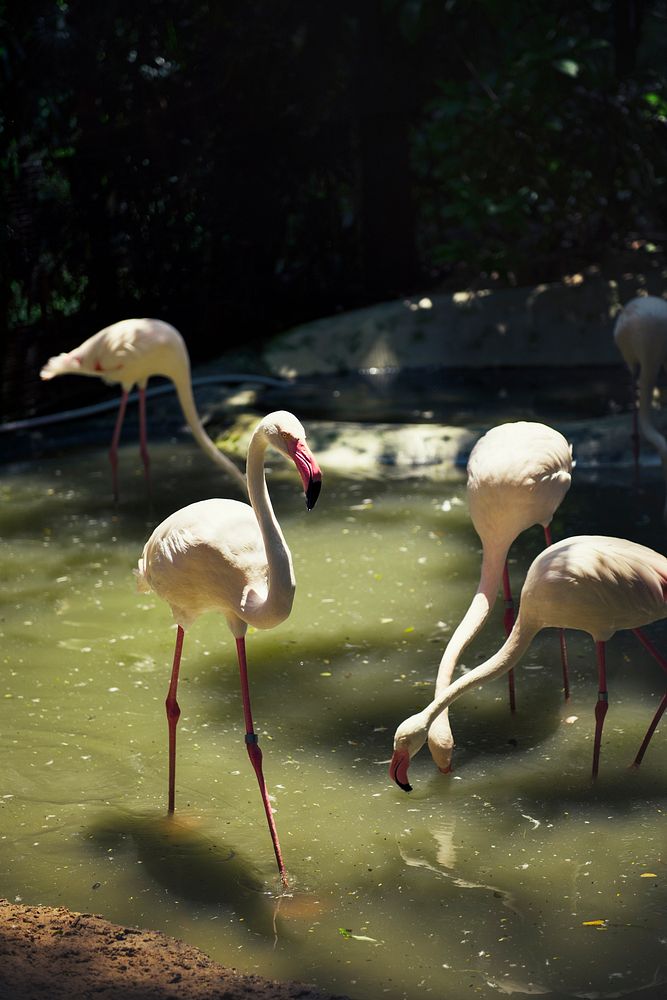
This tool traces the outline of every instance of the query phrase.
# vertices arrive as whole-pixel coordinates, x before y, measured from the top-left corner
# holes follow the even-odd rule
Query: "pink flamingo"
[[[254,730],[249,695],[245,641],[247,626],[268,630],[286,619],[291,611],[295,588],[291,555],[271,505],[264,474],[265,451],[269,444],[294,463],[302,479],[308,510],[313,508],[321,489],[321,471],[305,441],[305,431],[294,415],[282,410],[263,417],[250,439],[247,457],[247,477],[250,505],[230,499],[209,499],[188,506],[171,515],[156,528],[145,545],[136,573],[140,592],[153,591],[169,604],[178,627],[170,684],[166,702],[169,737],[168,812],[174,812],[176,729],[180,711],[177,701],[177,688],[184,632],[205,610],[221,611],[235,639],[240,673],[246,732],[246,748],[257,777],[281,878],[286,886],[285,868],[262,770],[262,756]]]
[[[515,621],[507,560],[509,549],[519,534],[536,524],[543,525],[546,544],[551,545],[550,521],[570,487],[572,466],[571,447],[559,432],[541,423],[519,421],[495,426],[478,440],[471,452],[467,468],[467,496],[471,519],[482,542],[482,561],[479,585],[469,607],[448,643],[439,666],[435,691],[435,698],[447,688],[463,651],[482,629],[494,605],[501,582],[505,599],[504,625],[508,636]],[[429,731],[428,741],[433,760],[444,774],[450,770],[454,742],[446,710],[434,722]],[[567,654],[564,636],[561,630],[561,651],[565,698],[569,696]],[[509,675],[510,708],[515,711],[514,675],[511,669]]]
[[[150,483],[146,425],[145,390],[150,375],[161,375],[169,378],[174,384],[183,413],[196,441],[209,457],[233,479],[246,495],[245,477],[229,458],[219,450],[205,432],[195,406],[191,383],[189,357],[183,338],[173,326],[157,319],[128,319],[113,324],[95,334],[72,351],[51,357],[39,373],[44,381],[66,373],[101,377],[107,384],[119,383],[122,388],[120,407],[109,451],[114,499],[118,501],[118,445],[129,392],[137,383],[139,398],[140,449],[147,482]]]
[[[589,632],[596,645],[599,684],[593,757],[592,776],[597,777],[603,725],[608,706],[606,676],[605,643],[618,630],[631,629],[667,673],[667,664],[640,629],[644,626],[667,617],[667,558],[649,548],[627,540],[604,536],[576,536],[561,541],[544,550],[531,564],[521,594],[519,612],[512,631],[499,651],[485,662],[450,684],[422,711],[405,720],[396,730],[390,772],[392,779],[404,790],[409,791],[408,772],[410,761],[426,740],[429,728],[440,713],[465,692],[506,672],[517,663],[538,632],[545,627],[572,628]],[[639,766],[655,729],[667,706],[666,692],[655,714],[634,761],[634,766]]]
[[[646,440],[655,447],[660,459],[664,476],[667,481],[667,440],[656,428],[651,418],[651,406],[653,393],[660,371],[667,362],[667,301],[657,296],[641,296],[630,300],[618,315],[614,329],[614,339],[631,373],[634,391],[633,423],[633,449],[636,481],[639,477],[639,429]],[[667,522],[667,501],[663,516]],[[638,381],[638,397],[635,385]]]

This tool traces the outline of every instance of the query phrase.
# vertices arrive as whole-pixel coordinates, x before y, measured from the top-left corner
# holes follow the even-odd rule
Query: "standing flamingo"
[[[469,607],[448,643],[439,666],[435,690],[436,698],[447,688],[462,653],[483,627],[494,605],[501,582],[504,590],[505,608],[504,622],[506,635],[510,633],[514,620],[514,615],[507,560],[509,549],[519,534],[535,524],[543,524],[546,544],[551,545],[550,523],[556,510],[570,487],[572,466],[571,447],[559,432],[543,424],[523,421],[503,424],[491,429],[475,444],[468,461],[467,497],[472,522],[482,542],[482,564],[478,587]],[[446,710],[429,729],[429,747],[435,762],[444,774],[450,770],[454,742]],[[565,696],[569,695],[566,645],[561,632],[561,649]],[[515,709],[514,678],[510,670],[510,708]]]
[[[149,376],[160,375],[168,377],[174,384],[183,413],[196,441],[212,460],[234,479],[245,495],[246,491],[245,477],[229,458],[219,450],[205,432],[196,409],[191,386],[189,357],[183,338],[173,326],[157,319],[128,319],[116,323],[98,332],[72,351],[51,357],[41,370],[40,375],[43,380],[70,373],[101,377],[107,384],[119,383],[122,387],[120,406],[109,452],[112,471],[113,498],[118,501],[118,447],[129,391],[137,383],[139,396],[140,449],[146,477],[149,483],[149,459],[147,445],[145,391]]]
[[[426,741],[429,728],[441,712],[466,691],[506,672],[517,663],[538,632],[545,627],[573,628],[589,632],[596,645],[599,683],[592,774],[595,778],[598,772],[602,729],[608,705],[606,678],[605,643],[618,630],[631,629],[667,673],[667,664],[639,628],[667,616],[667,558],[649,548],[627,540],[604,536],[575,536],[561,541],[544,550],[531,564],[522,589],[518,616],[509,637],[495,655],[448,686],[422,711],[405,720],[396,730],[390,775],[402,789],[409,791],[408,770],[410,760]],[[666,693],[657,710],[634,762],[638,767],[667,704]]]
[[[171,515],[154,530],[143,550],[136,572],[140,592],[153,591],[170,605],[178,627],[170,684],[166,702],[169,738],[168,810],[174,812],[176,729],[180,711],[177,701],[177,687],[184,631],[207,609],[222,612],[236,641],[246,730],[246,747],[258,781],[281,878],[286,886],[285,869],[262,769],[262,755],[253,726],[248,685],[245,636],[248,625],[261,629],[271,629],[290,615],[296,586],[291,555],[271,505],[264,474],[264,457],[268,444],[293,461],[303,482],[308,510],[313,508],[321,489],[321,471],[306,443],[304,429],[293,414],[279,410],[264,417],[252,434],[247,453],[247,477],[250,505],[230,499],[211,499],[191,504]]]
[[[633,449],[636,480],[639,475],[639,429],[646,440],[654,446],[660,458],[664,476],[667,483],[667,441],[651,421],[651,405],[653,392],[661,369],[667,362],[667,301],[657,296],[641,296],[630,300],[618,315],[614,329],[614,339],[632,376],[634,400],[633,415]],[[663,515],[667,522],[667,499]],[[638,381],[638,398],[636,386]]]

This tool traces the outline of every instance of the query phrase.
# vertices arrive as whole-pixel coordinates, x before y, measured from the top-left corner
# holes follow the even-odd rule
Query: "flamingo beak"
[[[292,457],[303,483],[307,509],[310,510],[314,507],[320,493],[322,476],[320,468],[306,443],[301,440],[295,441]]]
[[[410,763],[410,755],[408,749],[399,749],[394,751],[389,768],[389,774],[393,781],[403,790],[407,792],[413,791],[408,779],[408,770]]]

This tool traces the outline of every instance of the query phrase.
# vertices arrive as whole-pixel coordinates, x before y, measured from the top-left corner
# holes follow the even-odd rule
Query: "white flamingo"
[[[604,536],[575,536],[561,541],[544,550],[531,564],[521,594],[519,612],[512,631],[499,651],[485,662],[450,684],[421,712],[404,721],[396,730],[390,776],[404,790],[409,791],[408,770],[410,760],[426,741],[429,728],[440,713],[465,692],[505,673],[517,663],[538,632],[545,627],[572,628],[589,632],[596,645],[599,686],[595,715],[596,720],[592,774],[597,776],[603,724],[608,705],[606,678],[605,643],[618,630],[631,629],[667,673],[667,664],[640,629],[645,625],[667,617],[667,558],[649,548],[627,540]],[[665,693],[634,761],[635,766],[639,765],[655,729],[667,705]]]
[[[541,423],[519,421],[495,426],[478,440],[471,452],[467,468],[467,497],[471,519],[482,543],[482,560],[479,584],[469,607],[448,643],[439,666],[435,690],[435,698],[447,688],[463,651],[483,627],[494,605],[501,583],[505,599],[504,623],[507,635],[515,621],[507,560],[510,547],[519,534],[537,523],[543,526],[546,544],[551,545],[550,521],[570,487],[572,466],[571,447],[560,432]],[[436,764],[445,773],[450,770],[454,742],[447,714],[445,710],[429,729],[429,748]],[[564,637],[561,631],[561,649],[565,698],[569,696],[567,657]],[[510,670],[510,708],[515,709],[514,677]]]
[[[245,721],[247,750],[258,781],[281,878],[286,883],[285,869],[262,769],[262,757],[253,725],[248,686],[245,635],[249,624],[259,629],[272,628],[290,616],[295,588],[291,555],[270,502],[264,474],[264,454],[269,444],[294,463],[302,479],[308,510],[314,506],[321,488],[321,471],[305,441],[305,431],[293,414],[280,410],[264,417],[254,431],[248,447],[247,476],[250,505],[230,499],[212,499],[194,503],[172,514],[155,529],[145,546],[136,573],[140,592],[153,591],[169,604],[178,627],[170,685],[166,701],[169,737],[168,812],[174,811],[176,728],[180,712],[176,697],[184,631],[204,612],[212,609],[223,614],[236,641]]]
[[[96,376],[111,384],[120,383],[122,390],[119,411],[109,451],[114,499],[118,500],[118,445],[129,392],[137,384],[139,397],[140,449],[146,477],[149,483],[149,460],[147,444],[145,390],[150,375],[161,375],[169,378],[174,384],[183,413],[196,441],[209,457],[232,478],[245,495],[246,491],[245,477],[229,458],[219,451],[204,429],[196,409],[191,384],[189,356],[183,338],[173,326],[157,319],[129,319],[120,321],[98,332],[71,351],[49,358],[39,374],[44,381],[65,374]]]
[[[633,377],[634,396],[633,419],[633,447],[635,466],[635,475],[638,480],[639,458],[639,430],[643,436],[657,450],[661,463],[664,477],[667,483],[667,441],[655,426],[651,418],[651,406],[654,387],[657,383],[660,371],[667,364],[667,301],[657,296],[641,296],[630,300],[618,315],[614,328],[614,339]],[[667,521],[667,500],[662,517]],[[636,388],[638,382],[638,395]]]

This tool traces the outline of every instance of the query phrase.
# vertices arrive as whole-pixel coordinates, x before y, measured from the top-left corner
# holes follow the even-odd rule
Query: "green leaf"
[[[554,64],[555,68],[564,74],[574,78],[578,77],[580,70],[580,64],[571,59],[561,59],[555,61]]]

